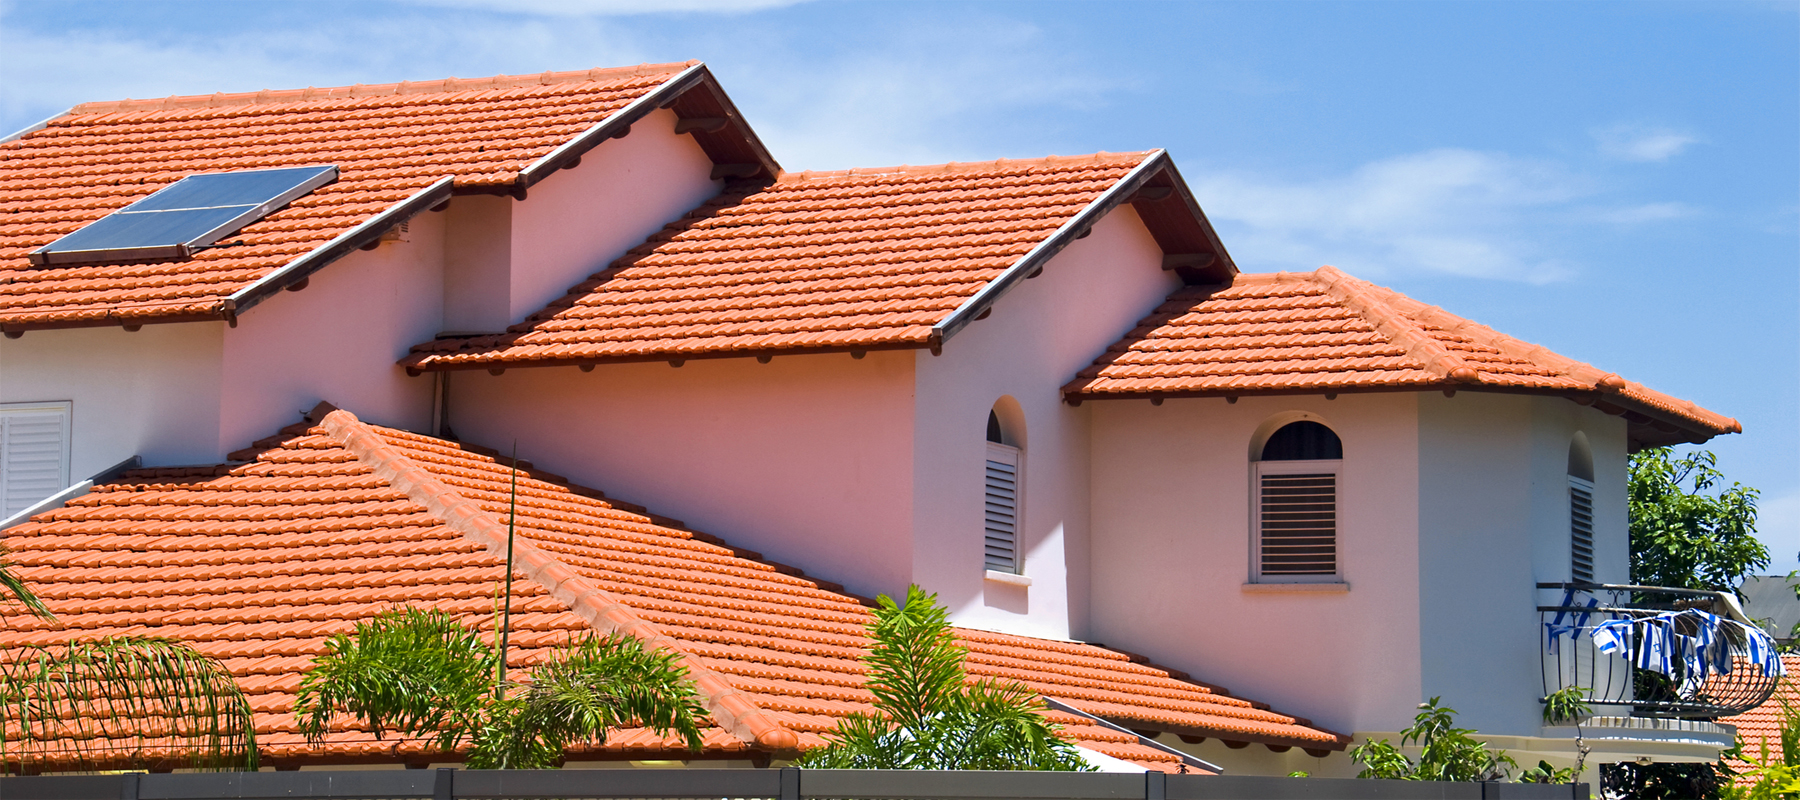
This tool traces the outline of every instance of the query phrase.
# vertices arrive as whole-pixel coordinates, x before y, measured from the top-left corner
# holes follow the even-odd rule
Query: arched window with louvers
[[[1287,423],[1271,434],[1254,456],[1252,577],[1258,583],[1303,582],[1331,582],[1340,580],[1341,568],[1339,545],[1339,501],[1343,447],[1338,435],[1322,422],[1304,419]]]
[[[1017,403],[1009,398],[1003,398],[990,409],[987,421],[984,479],[984,548],[983,561],[985,570],[1009,574],[1023,574],[1022,554],[1020,548],[1024,503],[1024,442],[1023,419]]]

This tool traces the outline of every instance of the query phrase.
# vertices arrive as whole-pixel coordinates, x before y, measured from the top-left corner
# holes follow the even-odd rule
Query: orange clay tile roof
[[[387,609],[409,604],[440,608],[477,625],[489,625],[503,563],[509,471],[492,457],[454,443],[366,424],[335,410],[315,425],[297,425],[241,454],[248,464],[132,471],[4,533],[15,569],[61,618],[62,628],[19,613],[17,607],[0,608],[0,647],[122,634],[171,636],[222,660],[253,700],[260,746],[275,763],[425,759],[421,742],[378,741],[346,716],[320,749],[305,744],[290,712],[301,674],[329,636]],[[860,658],[868,646],[869,608],[834,586],[657,520],[592,492],[522,468],[518,482],[518,555],[514,577],[513,669],[521,669],[573,635],[592,630],[625,632],[681,653],[715,722],[704,735],[708,756],[737,757],[815,747],[843,715],[870,708]],[[1043,694],[1127,726],[1318,750],[1343,749],[1346,738],[1102,646],[960,629],[971,675],[1019,679]],[[1081,746],[1158,769],[1178,769],[1179,759],[1074,715],[1050,713]],[[617,732],[588,757],[682,757],[674,743],[636,729]]]
[[[1705,440],[1719,434],[1742,431],[1739,422],[1524,342],[1327,266],[1314,272],[1240,275],[1224,287],[1183,287],[1062,390],[1069,400],[1139,397],[1223,396],[1324,392],[1444,390],[1522,392],[1564,395],[1629,419],[1632,438],[1643,446]]]
[[[601,121],[698,64],[691,62],[527,76],[90,103],[0,146],[0,327],[10,332],[28,328],[123,324],[226,317],[236,312],[228,298],[448,177],[458,193],[520,190],[522,171]],[[26,254],[191,173],[325,164],[339,166],[339,179],[226,238],[243,244],[204,250],[187,260],[53,268],[31,267]]]
[[[450,369],[728,356],[746,354],[934,347],[941,344],[940,324],[1143,164],[1166,161],[1161,151],[784,175],[770,185],[732,188],[693,211],[504,334],[422,343],[404,363],[415,369]]]
[[[1736,716],[1717,719],[1718,723],[1734,726],[1737,730],[1737,742],[1742,745],[1745,756],[1752,760],[1761,760],[1762,744],[1767,741],[1769,758],[1775,763],[1782,763],[1783,756],[1780,728],[1783,702],[1800,707],[1800,654],[1784,654],[1782,658],[1788,675],[1782,679],[1774,696],[1756,708]]]

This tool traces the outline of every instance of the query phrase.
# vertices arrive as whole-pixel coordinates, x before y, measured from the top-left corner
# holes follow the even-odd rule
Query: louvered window
[[[1266,442],[1254,470],[1253,527],[1254,535],[1253,578],[1260,582],[1315,582],[1336,580],[1340,572],[1338,541],[1342,445],[1336,434],[1321,423],[1301,420],[1282,427]]]
[[[8,517],[60,491],[69,485],[71,407],[69,403],[0,404],[0,518]]]
[[[1021,492],[1022,484],[1020,449],[1014,447],[990,442],[987,446],[985,470],[985,565],[988,570],[1015,574],[1019,572],[1019,559],[1017,551],[1017,536],[1020,525]]]
[[[1590,481],[1571,475],[1569,481],[1571,544],[1571,577],[1574,582],[1594,582],[1594,560],[1593,485]]]

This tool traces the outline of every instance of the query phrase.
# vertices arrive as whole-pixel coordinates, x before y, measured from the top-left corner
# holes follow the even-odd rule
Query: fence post
[[[125,773],[120,775],[121,780],[120,787],[120,800],[139,800],[139,783],[140,773]]]
[[[780,800],[800,800],[801,780],[801,769],[793,767],[782,767],[780,771]]]
[[[1166,800],[1166,774],[1156,770],[1145,771],[1145,800]]]
[[[453,800],[454,794],[454,768],[437,768],[434,785],[434,800]]]

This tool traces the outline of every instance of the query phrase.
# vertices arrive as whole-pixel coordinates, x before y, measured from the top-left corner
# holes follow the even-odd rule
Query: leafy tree
[[[1743,578],[1770,563],[1766,547],[1754,537],[1758,491],[1734,482],[1725,488],[1723,474],[1716,469],[1715,455],[1700,449],[1679,457],[1670,447],[1643,450],[1631,457],[1629,482],[1630,568],[1634,584],[1720,591],[1734,591]]]
[[[880,769],[1091,770],[1072,745],[1056,736],[1058,728],[1042,718],[1036,694],[1020,683],[985,679],[969,684],[963,667],[967,651],[955,644],[945,609],[916,585],[909,588],[904,607],[882,594],[870,630],[876,643],[867,657],[868,685],[875,696],[876,714],[854,714],[840,720],[830,743],[807,753],[798,764],[803,767]]]
[[[362,719],[378,738],[386,731],[429,737],[440,751],[470,745],[467,767],[532,769],[556,766],[568,745],[588,741],[604,743],[608,729],[641,724],[661,734],[677,733],[691,750],[701,749],[700,725],[705,713],[674,653],[647,650],[641,641],[627,636],[586,637],[532,668],[529,679],[519,684],[502,679],[500,650],[477,633],[442,612],[403,608],[358,624],[352,633],[333,636],[303,680],[295,708],[304,734],[315,744],[326,736],[332,716],[345,712]]]
[[[1454,709],[1438,705],[1441,698],[1433,697],[1429,702],[1422,704],[1412,726],[1402,732],[1402,747],[1418,744],[1422,750],[1416,762],[1384,739],[1368,741],[1350,751],[1352,759],[1364,766],[1358,777],[1403,780],[1477,782],[1503,779],[1519,765],[1503,751],[1490,751],[1485,743],[1472,738],[1473,730],[1454,727]]]

